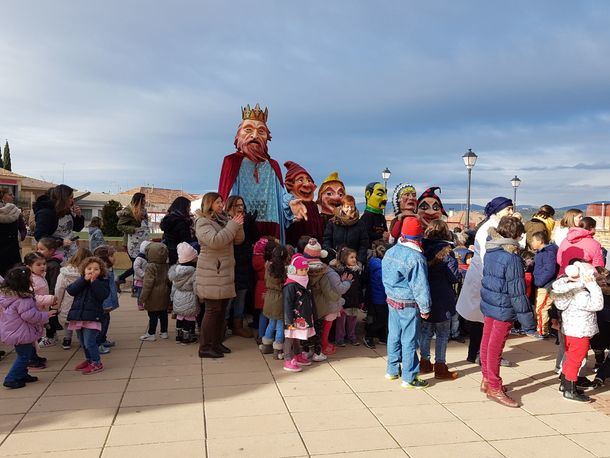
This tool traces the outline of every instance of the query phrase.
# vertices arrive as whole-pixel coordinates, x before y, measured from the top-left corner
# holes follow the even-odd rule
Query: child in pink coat
[[[601,245],[598,241],[594,239],[595,229],[595,220],[589,217],[584,217],[580,223],[581,227],[571,227],[568,231],[566,238],[562,241],[557,254],[557,262],[559,266],[558,278],[563,275],[567,266],[572,259],[580,259],[590,264],[594,267],[604,267],[605,263]]]

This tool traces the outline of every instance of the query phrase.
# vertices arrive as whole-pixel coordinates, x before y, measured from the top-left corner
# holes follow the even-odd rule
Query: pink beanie
[[[292,258],[290,264],[292,266],[297,270],[301,269],[305,269],[309,267],[309,263],[308,261],[303,255],[299,254],[295,254]]]
[[[181,264],[188,263],[196,259],[198,255],[196,250],[189,244],[185,242],[181,242],[177,247],[178,261]]]
[[[253,248],[253,254],[258,255],[264,255],[265,249],[269,241],[269,239],[265,237],[261,237],[255,244]]]

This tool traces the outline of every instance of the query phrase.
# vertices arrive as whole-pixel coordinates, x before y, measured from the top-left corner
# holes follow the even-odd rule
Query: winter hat
[[[505,197],[496,197],[489,202],[486,206],[484,210],[486,216],[489,217],[499,212],[509,206],[513,206],[512,200]]]
[[[565,273],[570,281],[575,281],[579,280],[583,276],[588,275],[593,277],[595,273],[595,270],[590,264],[583,262],[578,261],[573,264],[566,266]]]
[[[328,257],[328,253],[325,249],[324,251],[316,238],[310,238],[308,244],[304,247],[303,252],[303,256],[308,259],[320,259]]]
[[[309,267],[309,263],[308,261],[303,255],[299,254],[294,254],[296,255],[293,255],[290,262],[290,266],[294,267],[297,271],[299,269],[304,269]]]
[[[285,177],[285,186],[287,191],[291,192],[293,187],[295,178],[300,174],[306,174],[312,183],[314,181],[310,174],[306,171],[303,167],[296,163],[291,161],[286,161],[288,162],[283,163],[287,170]]]
[[[578,280],[578,279],[580,275],[580,271],[577,265],[573,264],[574,265],[568,265],[565,269],[565,273],[569,279],[570,280],[574,281]]]
[[[437,189],[440,193],[441,192],[441,188],[437,186],[433,187],[431,187],[427,189],[422,193],[418,199],[418,205],[426,198],[431,198],[435,200],[439,204],[441,211],[444,216],[448,216],[445,210],[444,209],[442,202],[440,198],[435,192]]]
[[[423,229],[419,218],[413,216],[404,218],[401,229],[401,235],[403,239],[414,241],[420,241],[423,236]]]
[[[253,248],[253,253],[256,255],[264,255],[265,249],[269,241],[269,239],[265,237],[261,237],[255,244]]]
[[[181,264],[189,263],[190,262],[197,258],[198,255],[196,250],[189,244],[185,242],[182,242],[177,245],[178,262]]]
[[[150,246],[151,241],[146,240],[141,243],[139,249],[140,253],[145,253],[147,248],[149,244]]]

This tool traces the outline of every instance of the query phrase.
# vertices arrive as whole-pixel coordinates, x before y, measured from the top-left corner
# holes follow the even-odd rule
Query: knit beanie
[[[304,247],[303,251],[303,255],[308,259],[319,259],[328,257],[328,253],[325,249],[324,251],[316,238],[310,238],[308,244]]]
[[[435,200],[439,204],[441,211],[444,216],[448,216],[445,210],[444,209],[442,202],[440,198],[436,193],[436,190],[442,191],[440,187],[436,186],[437,187],[431,187],[427,189],[422,193],[418,199],[418,205],[426,198],[431,198]]]
[[[261,237],[255,244],[253,248],[253,254],[258,255],[264,255],[265,249],[269,241],[269,239],[265,237]]]
[[[495,214],[508,207],[513,205],[512,200],[505,197],[500,196],[493,199],[487,204],[484,211],[486,216],[489,217]]]
[[[291,259],[290,265],[296,270],[308,268],[309,267],[309,263],[308,261],[303,255],[299,254],[295,254]]]
[[[181,242],[177,247],[178,261],[181,264],[189,263],[190,262],[197,258],[198,255],[196,250],[189,244],[185,242]]]
[[[294,183],[294,181],[299,174],[306,174],[312,183],[314,181],[310,174],[306,171],[303,167],[296,163],[291,161],[286,161],[288,162],[283,163],[287,170],[285,177],[285,186],[287,191],[291,193]]]
[[[147,240],[142,242],[141,242],[139,250],[139,252],[145,254],[146,250],[146,248],[150,245],[151,241]]]
[[[419,218],[414,216],[410,217],[405,217],[402,224],[401,231],[401,236],[408,241],[419,241],[423,236],[423,229]]]

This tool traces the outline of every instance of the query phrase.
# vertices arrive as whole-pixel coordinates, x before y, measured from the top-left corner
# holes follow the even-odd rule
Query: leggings
[[[483,323],[480,322],[466,321],[467,328],[470,336],[467,360],[473,362],[474,362],[480,350],[483,333]]]
[[[153,312],[149,311],[148,313],[149,319],[149,323],[148,334],[152,335],[156,334],[156,330],[158,321],[160,322],[160,332],[165,334],[168,330],[168,316],[167,311],[157,311]]]
[[[284,360],[288,361],[294,358],[294,356],[301,353],[301,347],[299,339],[291,338],[285,338],[284,343]]]

